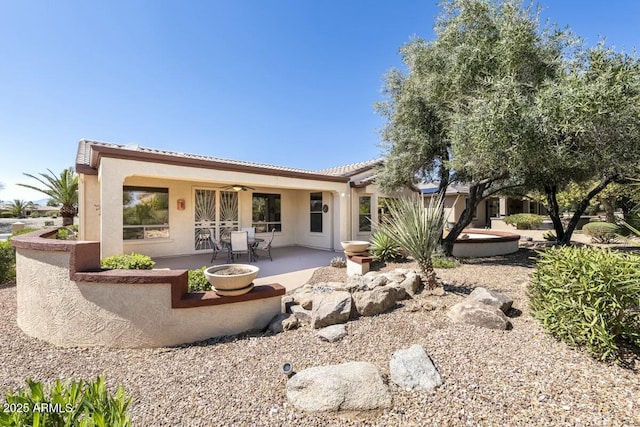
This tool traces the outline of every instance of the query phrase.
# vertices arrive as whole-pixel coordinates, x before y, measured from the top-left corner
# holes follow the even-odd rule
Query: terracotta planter
[[[341,244],[345,252],[354,253],[360,253],[368,251],[371,242],[365,241],[341,241]]]
[[[229,296],[240,295],[247,293],[253,289],[253,281],[259,273],[259,267],[247,264],[222,264],[224,265],[213,266],[205,269],[204,274],[207,279],[212,286],[214,291],[220,295]]]

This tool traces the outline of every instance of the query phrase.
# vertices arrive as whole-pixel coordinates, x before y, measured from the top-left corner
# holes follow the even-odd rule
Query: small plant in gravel
[[[384,262],[397,260],[402,258],[401,246],[398,243],[385,228],[383,225],[372,234],[370,241],[371,242],[370,251],[371,255],[378,261]]]
[[[454,258],[437,255],[432,258],[434,268],[449,269],[459,267],[461,263]]]
[[[127,410],[132,398],[126,396],[125,391],[121,386],[117,387],[115,394],[108,392],[103,377],[98,377],[96,381],[73,380],[64,383],[58,379],[50,389],[45,388],[42,383],[27,379],[27,388],[13,392],[6,392],[5,397],[4,409],[0,414],[0,425],[5,427],[40,426],[125,427],[131,426],[131,420]]]
[[[12,245],[10,241],[0,241],[0,284],[9,283],[13,282],[15,280],[16,270],[16,256],[15,249]]]
[[[542,237],[546,240],[551,242],[555,242],[557,239],[557,238],[554,232],[550,230],[546,232],[544,232]]]
[[[504,217],[504,223],[510,225],[514,225],[518,229],[537,229],[541,226],[543,221],[543,217],[539,215],[523,213],[521,214],[515,214]]]
[[[550,333],[570,345],[583,346],[589,354],[600,360],[614,360],[620,357],[620,342],[625,341],[640,346],[640,259],[639,255],[592,247],[559,247],[540,253],[532,278],[529,293],[530,304],[532,313]]]
[[[583,226],[582,230],[585,235],[591,237],[592,242],[597,243],[613,243],[619,238],[620,228],[615,224],[604,222],[589,222]]]
[[[200,292],[213,290],[212,289],[211,285],[204,274],[204,270],[208,267],[204,266],[198,269],[188,271],[188,292]]]
[[[140,269],[147,270],[152,269],[155,264],[155,262],[148,256],[136,253],[132,253],[130,254],[125,254],[108,257],[101,260],[101,267],[104,269]]]
[[[331,267],[341,268],[345,268],[346,266],[346,262],[344,258],[340,257],[335,257],[331,259],[330,264]]]

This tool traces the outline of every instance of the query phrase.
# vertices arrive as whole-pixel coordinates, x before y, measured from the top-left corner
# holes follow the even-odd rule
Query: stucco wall
[[[273,317],[281,312],[281,297],[285,289],[278,285],[262,286],[264,298],[248,295],[237,297],[216,297],[203,293],[179,295],[186,290],[186,271],[132,271],[118,270],[102,272],[93,271],[86,273],[74,271],[75,267],[92,266],[98,261],[99,248],[83,251],[84,242],[59,243],[52,239],[35,238],[30,235],[14,237],[16,249],[18,325],[26,334],[60,346],[155,347],[181,344],[219,336],[232,335],[251,330],[264,328]]]

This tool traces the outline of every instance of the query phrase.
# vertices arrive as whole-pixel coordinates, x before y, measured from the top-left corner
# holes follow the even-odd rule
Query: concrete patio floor
[[[329,266],[330,260],[338,255],[344,258],[344,253],[295,246],[287,247],[272,248],[272,262],[266,254],[261,254],[257,261],[250,263],[259,267],[260,271],[255,281],[255,285],[279,283],[289,291],[305,284],[311,277],[314,271],[320,267]],[[218,252],[216,259],[211,262],[211,252],[184,256],[154,258],[156,268],[184,269],[189,270],[216,265],[225,264],[227,260],[226,251]],[[242,256],[234,263],[247,263],[247,256]]]

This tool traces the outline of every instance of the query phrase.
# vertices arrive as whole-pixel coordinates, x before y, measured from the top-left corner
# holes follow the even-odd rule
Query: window
[[[371,232],[371,196],[360,196],[359,199],[359,232]]]
[[[321,233],[323,230],[322,193],[320,192],[310,193],[310,232],[316,232]]]
[[[258,233],[265,232],[269,232],[274,229],[279,232],[282,232],[281,215],[281,194],[253,193],[252,202],[252,225]]]
[[[123,240],[145,240],[169,238],[168,203],[168,188],[135,187],[123,186]]]

